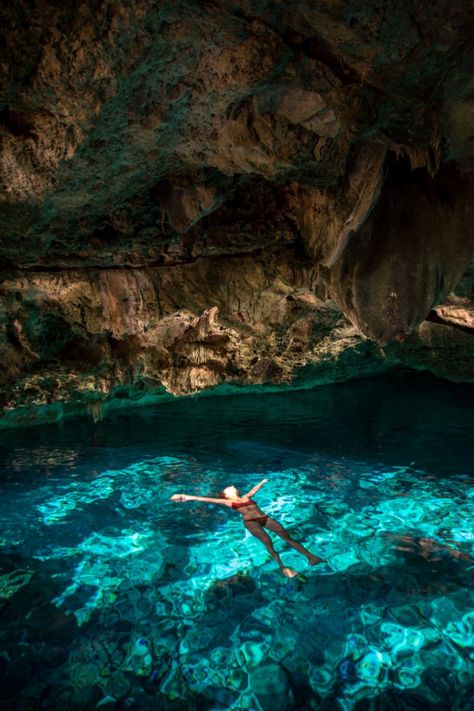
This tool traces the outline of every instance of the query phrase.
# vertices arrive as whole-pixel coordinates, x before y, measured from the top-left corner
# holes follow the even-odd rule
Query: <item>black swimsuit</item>
[[[252,504],[258,507],[256,503],[253,500],[249,500],[245,502],[232,502],[232,509],[238,509]],[[244,524],[248,521],[253,521],[260,524],[262,526],[264,526],[268,518],[267,514],[255,518],[249,519],[243,518]]]

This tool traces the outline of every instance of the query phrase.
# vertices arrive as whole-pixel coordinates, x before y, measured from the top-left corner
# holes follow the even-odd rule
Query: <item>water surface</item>
[[[419,375],[402,375],[296,392],[182,400],[111,417],[96,425],[87,419],[1,433],[0,675],[2,708],[253,709],[472,709],[474,677],[473,524],[474,495],[472,453],[474,426],[474,390]],[[255,497],[261,508],[284,524],[293,536],[326,561],[315,569],[276,537],[274,542],[284,562],[302,573],[296,580],[284,579],[262,545],[245,530],[237,512],[200,503],[172,503],[168,498],[177,491],[212,496],[229,483],[246,491],[264,477],[270,480]]]

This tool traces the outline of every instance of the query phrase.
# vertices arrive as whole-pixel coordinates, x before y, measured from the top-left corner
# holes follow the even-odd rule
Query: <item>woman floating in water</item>
[[[292,569],[284,566],[278,554],[275,550],[270,536],[264,531],[264,527],[281,537],[293,548],[307,557],[310,564],[315,565],[322,562],[321,558],[311,553],[300,544],[292,539],[286,529],[274,519],[264,514],[255,502],[250,499],[268,480],[264,479],[243,496],[240,496],[239,491],[233,486],[227,487],[218,495],[222,498],[213,498],[182,494],[175,494],[170,499],[176,501],[186,501],[195,500],[224,505],[237,510],[241,513],[245,527],[265,545],[270,554],[275,560],[286,577],[295,577],[298,573]]]

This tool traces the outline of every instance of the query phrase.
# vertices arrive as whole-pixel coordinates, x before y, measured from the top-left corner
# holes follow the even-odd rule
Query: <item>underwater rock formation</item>
[[[124,386],[139,393],[151,388],[182,395],[220,384],[288,383],[309,370],[319,383],[376,372],[398,361],[457,379],[473,379],[471,359],[453,353],[470,351],[471,322],[459,329],[450,296],[474,256],[473,224],[474,114],[472,7],[464,1],[397,3],[334,0],[285,2],[216,0],[65,2],[17,0],[0,8],[2,63],[0,67],[0,220],[2,403],[9,411],[16,406],[103,399]],[[464,295],[463,310],[471,314],[471,295]]]

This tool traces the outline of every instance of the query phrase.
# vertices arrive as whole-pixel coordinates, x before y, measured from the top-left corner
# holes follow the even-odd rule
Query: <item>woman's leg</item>
[[[265,546],[271,555],[277,563],[284,574],[288,577],[293,577],[298,574],[290,568],[284,566],[278,554],[275,550],[270,536],[264,531],[261,525],[254,521],[244,522],[245,527],[249,530],[251,534],[258,538]]]
[[[311,565],[315,565],[318,563],[323,562],[321,558],[313,554],[298,542],[291,538],[289,533],[281,524],[269,516],[264,526],[278,535],[288,543],[293,548],[307,557]]]

